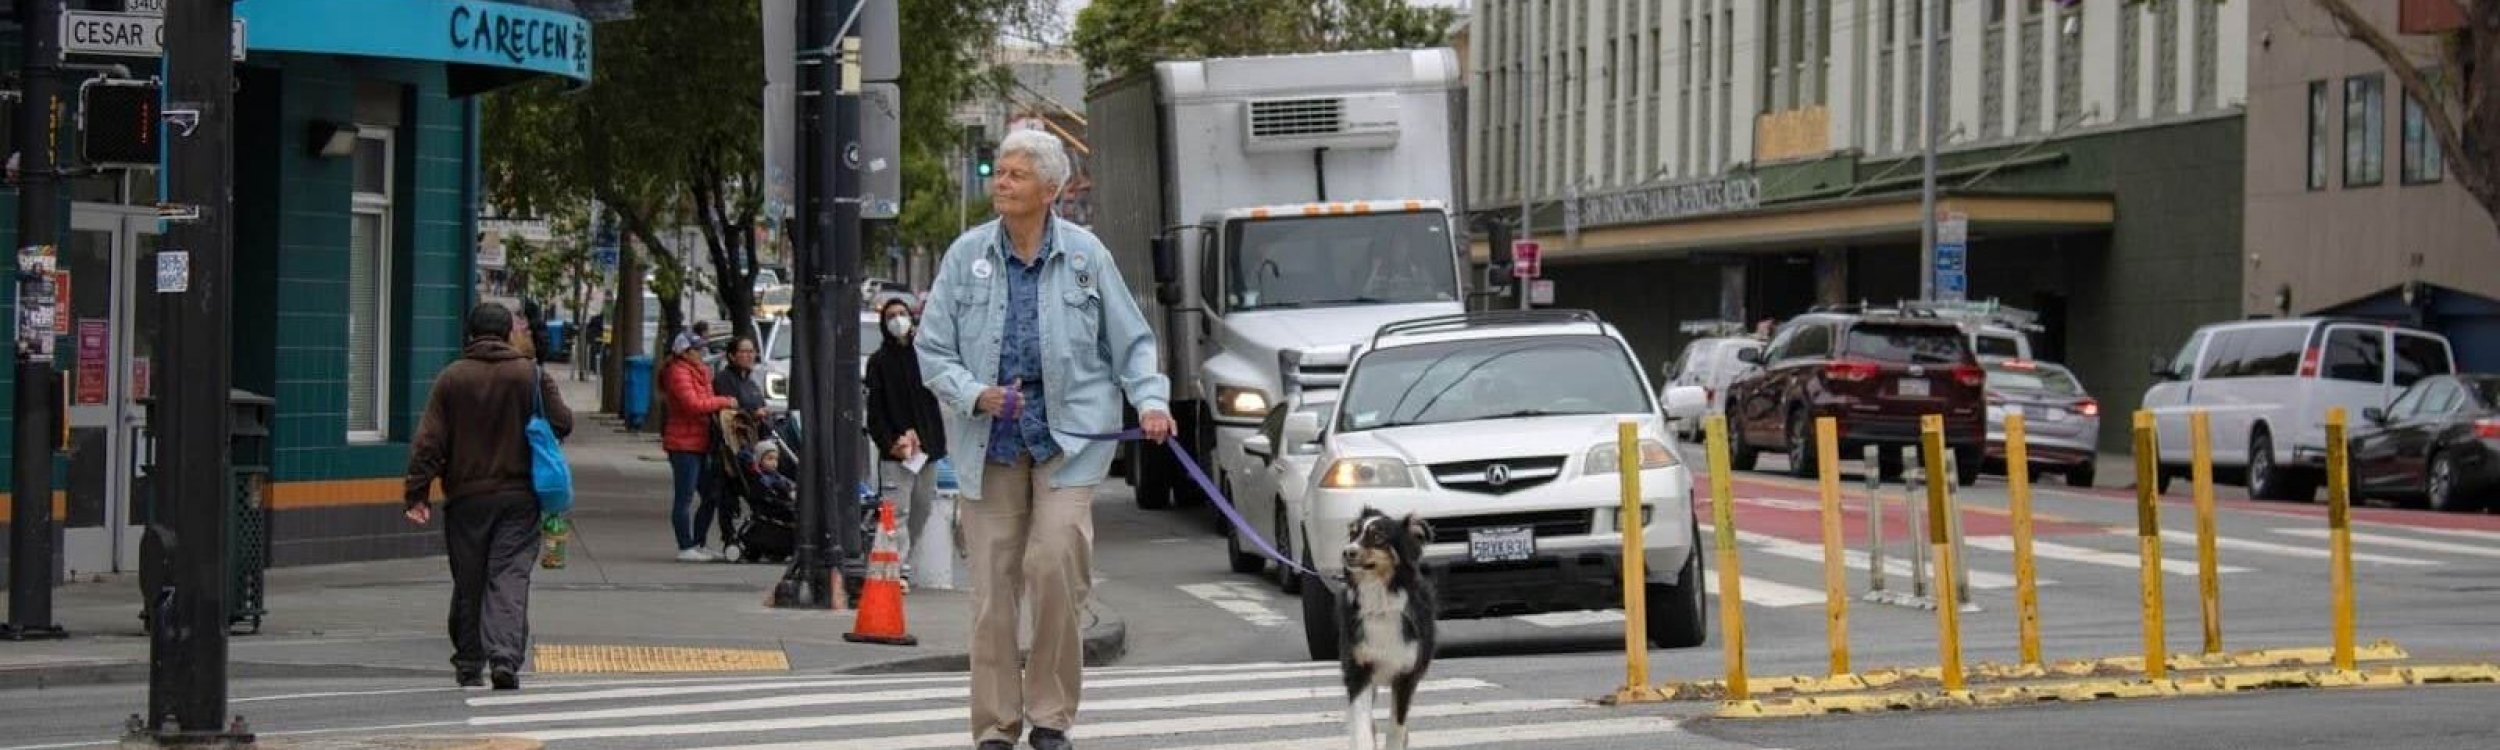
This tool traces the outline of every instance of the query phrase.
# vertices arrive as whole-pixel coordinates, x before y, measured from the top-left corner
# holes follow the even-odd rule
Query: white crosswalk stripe
[[[1234,581],[1210,583],[1181,584],[1178,589],[1261,627],[1279,627],[1293,623],[1294,619],[1266,606],[1269,595],[1264,584]]]
[[[2138,554],[2113,552],[2035,539],[2033,543],[2033,553],[2036,558],[2131,569],[2140,569],[2142,562]],[[2015,548],[2012,538],[2003,536],[1970,537],[1965,540],[1966,546],[2011,554]],[[2161,570],[2170,575],[2192,577],[2199,575],[2198,564],[2194,559],[2176,560],[2165,557],[2160,562]],[[2217,565],[2217,573],[2230,574],[2250,572],[2250,568],[2228,565]]]
[[[2298,546],[2216,535],[2215,544],[2218,550],[2233,550],[2321,560],[2331,559],[2331,552],[2321,546]],[[2357,562],[2399,566],[2430,567],[2445,565],[2439,561],[2357,552],[2352,557]],[[2172,545],[2193,548],[2200,542],[2193,534],[2165,533],[2162,539]]]
[[[1811,562],[1819,566],[1824,560],[1824,551],[1819,543],[1806,543],[1758,533],[1739,530],[1736,535],[1747,551],[1756,551],[1780,557]],[[1972,569],[1968,575],[1970,588],[1988,590],[2015,588],[2016,581],[2012,575]],[[1911,576],[1912,568],[1907,556],[1906,542],[1896,540],[1884,566],[1888,575],[1905,579]],[[1871,563],[1871,556],[1861,548],[1844,549],[1845,564],[1850,570],[1862,575]],[[1712,525],[1704,524],[1700,527],[1705,535],[1713,533]],[[2055,580],[2043,578],[2037,582],[2043,586],[2056,584]]]
[[[690,682],[648,680],[537,684],[518,694],[480,694],[463,701],[471,712],[462,723],[478,732],[540,740],[559,750],[578,748],[696,747],[711,750],[900,750],[968,747],[967,678],[959,673],[851,677],[779,677]],[[1082,718],[1070,736],[1091,749],[1169,747],[1185,736],[1190,746],[1247,749],[1340,746],[1344,741],[1345,696],[1335,665],[1302,662],[1088,669]],[[1584,701],[1521,696],[1476,675],[1435,675],[1419,685],[1411,747],[1516,747],[1531,743],[1583,740],[1652,743],[1680,730],[1674,721],[1654,716],[1631,716]],[[1377,708],[1384,733],[1389,709],[1384,695]]]
[[[2350,535],[2351,540],[2356,543],[2460,555],[2483,557],[2500,557],[2500,546],[2490,545],[2474,545],[2409,538],[2376,533],[2353,531]],[[2273,533],[2323,540],[2330,538],[2331,532],[2325,528],[2276,528]]]

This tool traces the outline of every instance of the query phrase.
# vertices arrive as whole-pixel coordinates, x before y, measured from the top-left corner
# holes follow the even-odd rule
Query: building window
[[[2422,105],[2416,98],[2408,96],[2403,100],[2401,176],[2405,184],[2427,184],[2444,180],[2444,163],[2440,140],[2431,129]],[[2420,92],[2423,97],[2434,96],[2432,92]]]
[[[2330,120],[2327,81],[2311,81],[2309,88],[2307,127],[2308,133],[2306,161],[2307,168],[2306,187],[2311,191],[2324,190],[2328,183],[2329,134]]]
[[[2380,73],[2347,78],[2345,82],[2345,148],[2344,185],[2348,187],[2376,186],[2383,182],[2383,101],[2384,79]]]
[[[388,363],[385,348],[389,338],[392,204],[394,181],[392,131],[386,128],[361,128],[353,159],[353,204],[349,241],[347,348],[347,437],[352,441],[379,441],[387,439],[388,389]]]

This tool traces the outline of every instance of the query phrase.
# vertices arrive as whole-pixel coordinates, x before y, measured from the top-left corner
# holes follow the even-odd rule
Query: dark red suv
[[[1970,486],[1979,478],[1986,439],[1984,391],[1985,371],[1979,366],[1962,329],[1950,322],[1890,313],[1818,312],[1796,317],[1781,328],[1767,348],[1749,359],[1761,366],[1730,385],[1727,399],[1732,463],[1738,470],[1751,470],[1761,452],[1788,453],[1793,476],[1808,477],[1816,473],[1814,422],[1817,417],[1836,417],[1843,460],[1859,457],[1866,445],[1878,445],[1882,473],[1887,479],[1900,476],[1906,448],[1918,445],[1922,416],[1933,414],[1944,417],[1946,442],[1955,453],[1959,485]]]

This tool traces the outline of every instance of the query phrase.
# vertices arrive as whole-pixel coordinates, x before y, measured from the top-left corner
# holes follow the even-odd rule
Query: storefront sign
[[[1758,178],[1747,176],[1637,188],[1627,191],[1580,198],[1578,202],[1579,224],[1584,227],[1656,222],[1702,215],[1751,209],[1759,206],[1761,189]]]
[[[591,78],[593,47],[591,22],[573,14],[531,6],[488,0],[392,0],[388,2],[342,2],[338,0],[243,0],[236,5],[237,18],[252,21],[252,46],[257,50],[422,60],[547,73],[587,83]]]
[[[75,399],[76,405],[102,405],[108,400],[110,345],[110,323],[107,319],[85,318],[78,321]]]

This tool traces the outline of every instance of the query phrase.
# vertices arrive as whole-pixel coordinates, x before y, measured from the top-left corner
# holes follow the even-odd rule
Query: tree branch
[[[2346,0],[2315,0],[2316,4],[2341,26],[2346,37],[2367,47],[2387,65],[2403,87],[2405,97],[2420,104],[2425,119],[2440,141],[2444,153],[2454,155],[2455,173],[2463,186],[2488,208],[2500,202],[2500,187],[2488,164],[2475,158],[2460,134],[2456,116],[2442,102],[2431,96],[2433,90],[2414,60],[2386,32],[2368,21]],[[2471,56],[2470,50],[2451,55],[2449,76],[2466,95],[2459,98],[2459,111],[2468,115],[2482,111],[2484,93],[2471,64],[2454,59]],[[2469,15],[2469,23],[2479,23],[2480,19]],[[2459,44],[2454,46],[2462,51],[2470,45]],[[2474,3],[2466,3],[2470,15]]]

